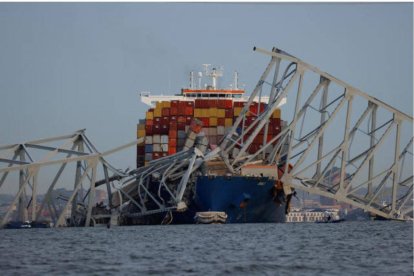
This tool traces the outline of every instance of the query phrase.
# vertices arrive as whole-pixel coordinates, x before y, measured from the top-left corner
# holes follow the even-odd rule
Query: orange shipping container
[[[272,118],[280,119],[281,117],[281,110],[277,108],[273,113],[272,116]]]
[[[242,107],[234,107],[233,111],[235,112],[233,113],[235,117],[240,115],[241,111],[242,111]]]
[[[231,127],[233,124],[233,119],[231,118],[225,118],[225,122],[224,126],[227,127]]]
[[[153,120],[154,117],[154,113],[153,112],[147,111],[146,114],[146,119],[149,120]]]
[[[177,140],[174,138],[169,138],[169,139],[168,143],[169,147],[174,147],[174,149],[177,145]]]
[[[217,109],[217,117],[220,118],[225,118],[225,109]]]
[[[217,118],[213,117],[210,117],[209,120],[209,126],[214,126],[212,127],[217,126]]]
[[[217,117],[218,109],[215,107],[210,107],[209,110],[209,117],[213,117],[217,118],[218,116]]]
[[[168,155],[172,155],[176,153],[176,147],[173,148],[169,147],[168,151]]]
[[[154,117],[162,117],[162,109],[160,108],[155,108],[154,111]]]
[[[198,108],[195,108],[194,111],[194,117],[201,118],[199,117],[203,117],[202,114],[202,109]]]

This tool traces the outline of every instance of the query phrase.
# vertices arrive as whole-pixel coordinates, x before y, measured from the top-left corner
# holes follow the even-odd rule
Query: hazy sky
[[[413,108],[413,3],[397,4],[284,4],[145,3],[111,4],[65,3],[0,3],[0,144],[17,143],[34,139],[70,133],[86,127],[87,134],[100,150],[104,151],[135,139],[137,122],[144,117],[145,105],[139,102],[138,91],[150,91],[155,94],[173,94],[188,83],[189,70],[199,70],[202,63],[223,65],[228,77],[224,83],[230,83],[232,70],[237,69],[249,93],[270,59],[252,51],[253,46],[270,49],[276,46],[411,115]],[[122,168],[135,165],[135,152],[133,147],[130,152],[124,153],[115,165]]]

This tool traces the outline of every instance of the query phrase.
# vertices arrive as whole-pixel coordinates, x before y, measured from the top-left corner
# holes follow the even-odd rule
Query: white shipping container
[[[218,126],[217,129],[217,135],[224,135],[225,130],[224,126]]]
[[[161,152],[162,151],[161,148],[161,144],[153,144],[153,152]]]
[[[188,131],[187,134],[187,138],[194,140],[196,139],[197,135],[196,133],[192,131]]]
[[[167,135],[162,135],[161,138],[161,144],[168,144],[169,140],[169,136]]]
[[[164,152],[168,152],[168,144],[161,144],[161,151]]]
[[[146,136],[145,139],[145,144],[151,145],[152,143],[153,145],[153,137],[151,136]]]
[[[187,139],[185,143],[185,147],[187,148],[191,148],[194,144],[194,140],[190,139]]]
[[[216,127],[214,128],[209,128],[209,135],[212,136],[216,136],[217,134],[217,128]]]
[[[161,142],[161,136],[159,135],[153,135],[153,143],[156,144],[160,144]]]

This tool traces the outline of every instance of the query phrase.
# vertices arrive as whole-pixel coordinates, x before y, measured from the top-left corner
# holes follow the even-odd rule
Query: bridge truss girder
[[[7,211],[0,221],[0,228],[4,227],[10,220],[14,210],[17,209],[16,221],[27,221],[50,220],[55,227],[70,225],[75,226],[87,226],[92,224],[92,209],[94,205],[95,188],[102,184],[107,184],[108,195],[112,193],[109,180],[96,185],[97,169],[101,166],[106,176],[110,173],[125,178],[127,174],[112,167],[103,157],[128,147],[136,145],[136,141],[104,153],[100,153],[86,136],[84,130],[79,130],[72,134],[17,144],[8,145],[0,147],[0,192],[8,181],[12,185],[18,184],[17,191],[14,195],[12,203],[8,206]],[[75,171],[69,172],[74,182],[73,189],[68,197],[63,199],[64,203],[63,207],[56,206],[55,190],[69,164],[75,164]],[[38,196],[39,174],[44,171],[50,173],[52,166],[58,166],[58,170],[47,187],[47,191],[42,201],[37,203]],[[41,216],[42,212],[46,207],[49,213],[47,218]],[[11,178],[13,173],[18,173],[18,182]],[[81,188],[86,188],[86,193],[83,197],[79,192]],[[66,215],[71,204],[72,205],[71,216]],[[65,189],[70,188],[65,185]]]
[[[281,50],[274,48],[270,51],[254,49],[271,57],[270,61],[253,92],[249,100],[221,145],[221,155],[231,172],[238,174],[245,164],[261,162],[285,167],[282,179],[288,193],[290,187],[300,189],[340,201],[365,210],[382,217],[396,219],[412,219],[413,192],[412,153],[413,142],[412,133],[412,117],[318,69]],[[279,134],[270,139],[266,139],[269,119],[276,108],[286,100],[292,103],[289,121]],[[265,97],[269,95],[269,102],[263,112],[256,114],[256,120],[247,127],[244,123],[254,97]],[[253,154],[248,154],[248,149],[259,134],[264,134],[263,144],[260,150]],[[385,165],[384,159],[389,159],[389,164]],[[367,123],[367,131],[362,127]],[[410,137],[407,141],[402,138]]]

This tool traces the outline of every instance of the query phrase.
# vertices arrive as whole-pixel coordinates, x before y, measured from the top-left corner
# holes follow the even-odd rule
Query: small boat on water
[[[333,217],[328,214],[323,220],[317,221],[314,223],[339,223],[345,221],[345,219],[338,217],[340,216],[335,216]]]
[[[41,228],[50,228],[51,226],[50,222],[44,221],[11,221],[4,227],[7,229],[22,229]]]

